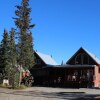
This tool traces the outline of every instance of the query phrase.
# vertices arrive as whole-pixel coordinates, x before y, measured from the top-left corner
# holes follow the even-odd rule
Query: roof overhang
[[[56,66],[51,66],[54,68],[92,68],[96,66],[94,65],[60,65]]]

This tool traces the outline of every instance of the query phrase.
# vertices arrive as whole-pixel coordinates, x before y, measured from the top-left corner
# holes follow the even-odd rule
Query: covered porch
[[[48,81],[50,86],[64,87],[77,88],[82,88],[93,87],[94,85],[94,79],[95,69],[94,67],[96,66],[92,65],[62,65],[64,66],[60,66],[52,67],[50,70],[49,75],[49,79]]]

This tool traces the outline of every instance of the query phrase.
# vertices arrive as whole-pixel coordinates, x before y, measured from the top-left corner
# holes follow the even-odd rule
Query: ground
[[[100,89],[88,89],[84,88],[76,89],[60,88],[55,88],[39,87],[30,87],[32,88],[28,88],[24,90],[15,90],[0,88],[0,100],[52,100],[50,99],[55,100],[100,100]]]

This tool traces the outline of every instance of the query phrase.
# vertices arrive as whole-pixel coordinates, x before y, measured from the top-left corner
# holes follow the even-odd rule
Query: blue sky
[[[33,21],[31,22],[36,24],[36,28],[32,29],[34,40],[34,49],[40,52],[52,55],[52,57],[56,60],[58,64],[61,64],[62,60],[65,62],[81,47],[83,47],[89,51],[93,53],[98,57],[100,58],[100,12],[100,0],[30,0],[30,6],[32,9],[31,16],[32,20]],[[15,5],[20,4],[21,0],[1,0],[0,3],[0,40],[2,39],[2,35],[4,28],[5,28],[9,31],[11,27],[15,27],[14,24],[14,22],[12,18],[13,17],[15,16]]]

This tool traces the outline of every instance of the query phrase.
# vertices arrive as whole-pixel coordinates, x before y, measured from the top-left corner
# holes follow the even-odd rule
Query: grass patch
[[[19,90],[28,88],[24,85],[20,85],[20,87],[15,87],[12,89],[18,89]]]
[[[10,86],[6,84],[2,85],[4,84],[0,84],[0,87],[5,88],[10,88]]]
[[[1,84],[0,85],[1,89],[2,88],[15,89],[22,90],[20,89],[24,89],[28,88],[24,85],[20,85],[20,87],[18,86],[19,87],[14,87],[4,84],[5,85]]]

